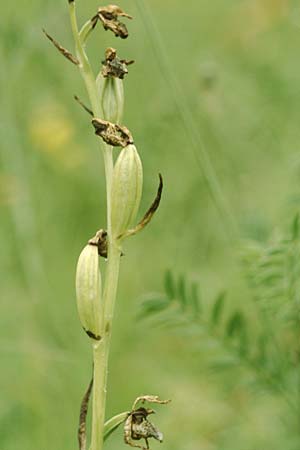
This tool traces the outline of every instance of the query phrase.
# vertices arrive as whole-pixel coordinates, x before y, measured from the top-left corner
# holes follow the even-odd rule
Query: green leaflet
[[[225,298],[226,296],[226,292],[224,291],[222,291],[217,297],[214,304],[212,308],[211,317],[211,322],[213,326],[217,325],[219,322],[221,318],[224,307]]]

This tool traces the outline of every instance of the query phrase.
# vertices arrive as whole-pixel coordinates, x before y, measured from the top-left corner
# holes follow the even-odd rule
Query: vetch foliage
[[[164,292],[157,294],[150,294],[140,303],[139,318],[150,319],[154,326],[179,330],[187,334],[192,343],[196,343],[198,349],[209,349],[212,341],[220,351],[212,353],[209,358],[208,369],[220,370],[225,369],[243,368],[257,385],[282,398],[293,412],[299,413],[298,397],[300,376],[300,345],[299,340],[300,318],[300,234],[299,215],[295,215],[289,230],[268,244],[248,243],[243,246],[241,262],[243,274],[248,286],[244,297],[252,299],[251,309],[245,307],[242,298],[238,308],[231,304],[229,292],[225,290],[219,293],[210,301],[203,301],[197,284],[188,281],[185,275],[175,276],[171,271],[167,271],[164,278]]]

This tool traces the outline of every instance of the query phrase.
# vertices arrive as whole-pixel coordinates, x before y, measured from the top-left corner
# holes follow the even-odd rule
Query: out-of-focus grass
[[[65,1],[56,2],[33,0],[29,2],[7,2],[1,7],[0,40],[1,61],[0,162],[1,253],[0,262],[1,291],[0,340],[1,364],[0,445],[3,450],[75,449],[78,406],[91,372],[91,357],[87,340],[80,328],[74,301],[74,270],[78,254],[88,238],[105,223],[103,164],[88,119],[72,99],[73,94],[85,95],[78,73],[46,42],[40,30],[44,27],[66,46],[72,46]],[[126,244],[122,267],[109,373],[108,414],[126,410],[139,393],[156,393],[173,399],[171,406],[161,409],[156,419],[166,436],[165,449],[214,449],[297,448],[296,435],[288,437],[279,417],[285,407],[277,397],[253,390],[239,382],[239,376],[208,376],[200,353],[193,351],[187,337],[170,335],[135,322],[139,297],[148,291],[161,290],[164,269],[187,273],[200,283],[206,299],[225,287],[234,290],[233,302],[243,302],[247,297],[237,262],[236,247],[229,240],[206,187],[198,164],[175,107],[172,94],[152,50],[152,38],[146,31],[133,1],[123,0],[121,6],[136,17],[129,25],[131,36],[127,41],[116,40],[99,28],[92,40],[90,54],[99,66],[106,46],[116,46],[125,58],[137,60],[125,82],[126,110],[124,122],[132,131],[143,160],[145,180],[142,210],[146,209],[155,192],[158,171],[164,174],[165,189],[160,210],[149,228]],[[275,225],[285,225],[299,206],[300,68],[298,55],[300,46],[300,11],[297,2],[281,0],[193,0],[189,2],[148,0],[176,77],[182,87],[198,126],[239,229],[238,238],[267,239]],[[81,2],[77,0],[81,18],[90,17],[98,5],[96,1]],[[107,448],[122,448],[120,433],[108,443]]]

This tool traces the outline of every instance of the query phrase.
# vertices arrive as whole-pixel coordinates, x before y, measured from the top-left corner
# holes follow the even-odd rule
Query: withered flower
[[[111,122],[96,118],[92,119],[92,123],[95,129],[95,134],[101,137],[108,145],[115,146],[125,147],[130,144],[133,144],[133,139],[131,134],[129,130],[124,126],[119,126],[121,125],[111,123]]]
[[[126,13],[119,7],[115,5],[107,5],[109,6],[99,8],[97,13],[92,19],[95,27],[99,19],[101,21],[105,30],[111,30],[115,35],[117,37],[124,39],[128,37],[128,32],[127,28],[125,24],[119,21],[118,17],[125,17],[132,20],[132,17]]]
[[[123,79],[128,72],[127,66],[135,62],[132,60],[118,59],[117,53],[115,49],[110,47],[106,49],[105,56],[105,60],[101,62],[103,63],[103,67],[101,72],[104,77],[113,77]]]

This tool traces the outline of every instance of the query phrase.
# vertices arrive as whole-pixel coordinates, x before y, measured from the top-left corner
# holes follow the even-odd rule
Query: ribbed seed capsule
[[[99,340],[100,338],[101,314],[101,277],[99,265],[98,247],[89,244],[85,246],[80,255],[78,260],[76,274],[76,287],[77,305],[80,321],[87,334],[94,339]]]
[[[135,146],[130,144],[122,150],[115,164],[113,173],[111,205],[111,216],[112,232],[114,237],[117,237],[129,228],[130,225],[136,217],[140,203],[142,191],[143,178],[142,165],[141,161]]]
[[[97,79],[97,88],[100,96],[104,119],[113,123],[121,123],[123,114],[124,104],[124,93],[123,82],[121,79],[113,77],[105,77],[100,73]]]

